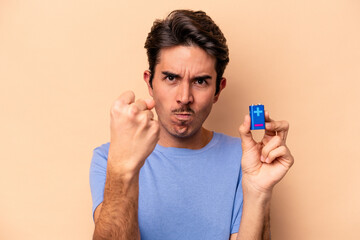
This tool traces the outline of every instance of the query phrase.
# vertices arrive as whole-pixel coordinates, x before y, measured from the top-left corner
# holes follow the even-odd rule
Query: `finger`
[[[159,139],[160,126],[159,125],[158,121],[154,120],[150,122],[151,127],[150,125],[150,127],[153,131],[156,136],[157,140]]]
[[[289,123],[286,121],[270,121],[272,122],[267,122],[265,125],[265,134],[273,136],[275,135],[279,135],[282,139],[282,140],[286,141],[286,139],[289,127]]]
[[[282,131],[283,132],[288,131],[289,127],[289,123],[286,121],[272,121],[270,122],[266,122],[266,125],[265,123],[266,130],[274,132],[278,132]]]
[[[266,162],[269,154],[272,151],[282,145],[282,140],[280,136],[275,136],[262,148],[261,159],[262,162]]]
[[[289,152],[286,146],[283,145],[273,150],[269,153],[268,157],[265,162],[267,163],[271,163],[278,158],[282,157],[286,159],[289,154]]]
[[[272,121],[272,120],[269,115],[269,112],[265,110],[265,122],[269,122]]]
[[[137,108],[141,111],[147,110],[148,109],[147,106],[146,102],[144,100],[140,99],[139,99],[135,101],[134,105],[138,107]]]
[[[289,123],[286,121],[276,121],[270,118],[269,113],[268,111],[265,111],[265,135],[272,136],[274,136],[279,135],[286,143],[286,140],[289,128]]]
[[[250,116],[248,113],[244,118],[244,122],[240,125],[239,130],[240,136],[242,141],[242,145],[245,147],[251,147],[254,143],[254,141],[251,132],[250,128],[250,124],[251,120],[250,121]]]
[[[145,113],[146,114],[148,119],[151,120],[153,120],[154,116],[153,112],[149,110],[146,110]]]
[[[155,106],[155,101],[152,99],[146,99],[144,100],[147,106],[147,109],[150,110]]]
[[[137,119],[139,122],[144,124],[144,126],[148,125],[149,124],[151,123],[149,122],[153,120],[154,115],[151,110],[146,110],[144,111],[138,112],[137,115]]]
[[[135,94],[131,91],[127,91],[123,93],[122,93],[117,100],[123,104],[127,104],[128,105],[134,102],[135,100]]]
[[[127,91],[123,93],[112,103],[112,105],[110,111],[111,116],[116,116],[120,113],[125,109],[128,109],[124,106],[127,106],[135,101],[135,96],[133,92],[131,91]]]
[[[271,119],[269,115],[269,112],[267,111],[265,111],[265,135],[274,136],[276,135],[276,132],[271,131],[268,129],[266,129],[266,125],[268,125],[268,123],[273,121],[275,121]]]

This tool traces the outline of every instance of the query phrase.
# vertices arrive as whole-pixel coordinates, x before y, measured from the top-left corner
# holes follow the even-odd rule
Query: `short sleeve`
[[[241,166],[240,168],[238,180],[235,196],[234,202],[232,215],[231,234],[236,233],[238,232],[240,225],[241,218],[242,214],[243,204],[243,200],[242,181],[242,175]]]
[[[106,144],[103,144],[103,145],[94,149],[90,167],[90,185],[93,205],[92,206],[92,213],[94,217],[94,214],[95,210],[99,204],[103,201],[104,194],[104,190],[106,178],[107,160],[108,157],[109,143]]]

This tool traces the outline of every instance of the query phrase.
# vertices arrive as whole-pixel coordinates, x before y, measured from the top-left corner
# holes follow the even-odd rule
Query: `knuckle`
[[[238,130],[240,134],[243,133],[245,128],[243,124],[241,124]]]
[[[273,152],[271,152],[268,154],[268,158],[272,160],[273,159],[276,157],[274,155],[276,154]]]
[[[147,108],[146,102],[144,100],[140,99],[138,99],[137,101],[136,99],[135,105],[141,110],[146,110]]]
[[[135,95],[133,91],[129,90],[127,91],[125,91],[120,97],[121,100],[124,101],[125,101],[126,98],[131,98],[131,99],[135,98]]]
[[[292,154],[290,154],[291,162],[291,167],[295,162],[295,160]]]
[[[142,113],[138,114],[137,120],[143,124],[146,125],[148,122],[148,118],[146,113]]]
[[[140,98],[136,100],[136,103],[139,104],[145,104],[145,101],[142,99]]]
[[[268,151],[266,147],[265,146],[262,150],[262,154],[265,158],[268,154]]]
[[[130,113],[135,115],[136,114],[140,111],[139,110],[138,108],[135,104],[131,104],[129,108]]]
[[[127,105],[133,102],[134,102],[135,96],[135,94],[131,91],[126,91],[122,93],[116,100],[119,104],[123,105]]]
[[[288,152],[288,148],[285,146],[283,146],[279,147],[281,148],[281,152],[284,154],[286,154]]]
[[[115,101],[111,107],[110,111],[111,115],[118,115],[122,110],[122,108],[119,102],[120,101]]]
[[[284,128],[287,130],[288,128],[289,130],[289,122],[287,121],[283,121]]]
[[[276,155],[281,156],[285,156],[287,151],[286,152],[286,148],[284,146],[280,146],[278,152],[278,154]]]
[[[120,108],[121,104],[119,100],[115,100],[112,105],[111,107],[112,109],[116,109]]]
[[[276,143],[278,143],[278,144],[282,142],[282,137],[278,135],[274,136]]]

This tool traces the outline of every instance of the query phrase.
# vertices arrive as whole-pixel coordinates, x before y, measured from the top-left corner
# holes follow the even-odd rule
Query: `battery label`
[[[252,130],[265,129],[265,120],[264,109],[264,105],[260,104],[256,105],[253,105],[249,106],[249,110],[251,119],[251,125],[250,129]]]

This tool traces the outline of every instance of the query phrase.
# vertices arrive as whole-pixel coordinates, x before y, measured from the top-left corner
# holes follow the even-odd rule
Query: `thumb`
[[[155,106],[155,101],[152,99],[146,99],[144,100],[147,106],[147,109],[150,110]]]
[[[243,150],[246,150],[254,146],[256,143],[253,138],[252,135],[250,128],[251,121],[250,116],[248,113],[244,118],[244,122],[240,125],[239,129],[240,137],[242,141]]]

